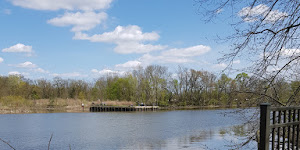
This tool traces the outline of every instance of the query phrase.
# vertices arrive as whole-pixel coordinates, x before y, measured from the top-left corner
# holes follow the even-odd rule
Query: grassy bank
[[[1,98],[0,101],[0,114],[10,114],[31,113],[41,113],[62,112],[83,112],[82,106],[82,102],[83,103],[85,107],[84,112],[88,112],[89,111],[89,107],[94,103],[94,104],[98,104],[102,103],[100,101],[96,101],[94,102],[77,99],[46,99],[30,100],[26,100],[20,97],[11,96],[9,97]],[[106,105],[113,106],[125,106],[134,105],[134,103],[133,102],[123,101],[103,101]]]
[[[89,101],[77,99],[48,99],[28,100],[24,99],[21,97],[11,96],[7,96],[9,97],[2,97],[0,100],[0,114],[12,114],[35,113],[42,113],[65,112],[89,112],[89,107],[95,104],[95,105],[103,103],[107,106],[125,106],[136,105],[136,102],[126,101]],[[176,106],[160,107],[161,110],[182,110],[203,109],[220,109],[227,108],[229,107],[224,107],[212,105],[208,105],[210,106]],[[83,111],[82,107],[82,103],[84,104],[85,108]],[[230,108],[236,108],[234,106]]]

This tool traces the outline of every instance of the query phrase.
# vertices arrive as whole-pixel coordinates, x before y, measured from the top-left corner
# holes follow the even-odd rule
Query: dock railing
[[[123,106],[91,106],[90,108],[90,112],[109,112],[120,111],[124,112],[137,111],[154,111],[158,110],[159,107],[157,106],[127,106],[129,107]]]
[[[259,140],[260,138],[258,150],[270,150],[268,149],[274,150],[287,150],[285,149],[292,150],[298,150],[299,148],[299,136],[300,114],[300,107],[272,107],[268,104],[265,103],[260,105],[260,135]]]

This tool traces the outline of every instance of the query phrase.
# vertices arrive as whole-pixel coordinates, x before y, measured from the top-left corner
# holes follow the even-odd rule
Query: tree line
[[[88,82],[83,80],[65,79],[58,77],[53,78],[52,80],[42,79],[33,80],[27,79],[21,76],[0,76],[0,103],[11,103],[20,99],[27,101],[41,99],[54,99],[58,98],[65,99],[78,99],[90,101],[104,101],[108,100],[125,101],[129,101],[136,102],[136,104],[143,103],[147,105],[170,106],[211,106],[234,107],[244,107],[255,106],[259,103],[269,101],[273,103],[272,99],[260,99],[267,95],[261,95],[261,91],[268,87],[268,82],[261,79],[256,79],[245,73],[238,73],[234,79],[225,74],[219,76],[207,71],[190,69],[179,67],[176,73],[171,73],[166,66],[152,65],[144,68],[140,67],[124,75],[108,74],[97,79],[92,82]],[[267,94],[271,97],[276,95],[279,100],[278,103],[283,103],[287,101],[291,93],[293,93],[300,84],[300,81],[295,80],[291,81],[286,81],[283,77],[274,81],[273,89],[269,90]],[[295,103],[299,103],[299,95],[296,95]]]

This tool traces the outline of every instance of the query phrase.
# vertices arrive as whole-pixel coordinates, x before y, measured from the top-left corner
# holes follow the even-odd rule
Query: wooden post
[[[270,129],[270,104],[266,103],[264,103],[260,105],[260,137],[259,150],[269,150],[269,145]]]

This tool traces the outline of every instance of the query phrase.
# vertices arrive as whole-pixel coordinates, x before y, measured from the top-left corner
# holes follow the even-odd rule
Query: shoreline
[[[86,106],[83,112],[81,106],[76,106],[78,107],[66,107],[48,108],[30,108],[26,107],[14,108],[0,108],[0,115],[3,114],[28,114],[47,113],[85,113],[90,112],[89,107],[90,109],[90,106]],[[163,111],[182,110],[209,110],[228,109],[234,109],[238,107],[230,107],[212,106],[180,106],[176,107],[172,106],[174,107],[159,107],[158,111]]]

